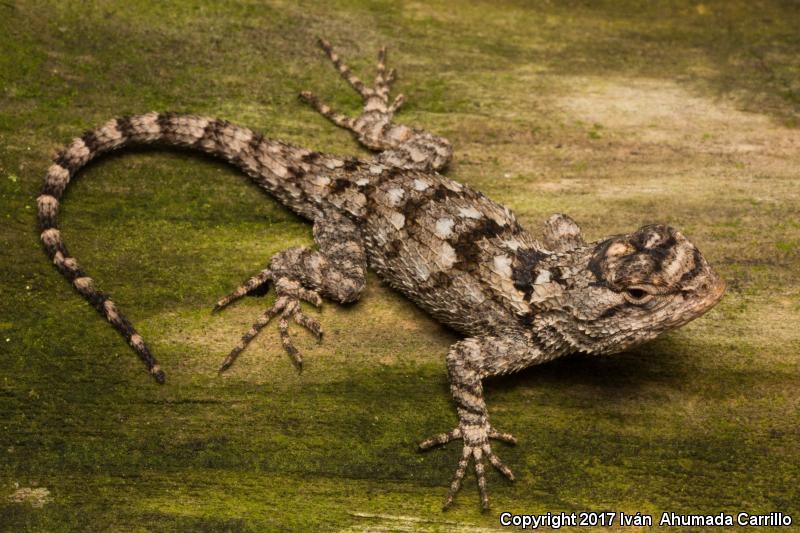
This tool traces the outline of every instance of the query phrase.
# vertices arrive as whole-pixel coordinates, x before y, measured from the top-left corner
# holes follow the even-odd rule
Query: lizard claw
[[[473,459],[479,490],[482,509],[485,511],[489,509],[489,500],[483,459],[488,458],[489,462],[511,481],[516,479],[513,473],[493,452],[489,444],[489,439],[495,439],[516,445],[516,440],[512,435],[498,432],[494,430],[487,423],[479,426],[462,425],[448,432],[439,434],[420,443],[420,449],[426,450],[436,446],[445,444],[453,440],[464,439],[462,454],[443,504],[443,509],[449,508],[452,504],[456,495],[460,489],[469,462]]]
[[[260,316],[223,361],[219,371],[221,373],[230,368],[238,356],[257,335],[274,317],[279,316],[278,327],[282,344],[298,372],[302,370],[302,358],[292,341],[288,331],[288,322],[290,318],[300,325],[308,330],[321,341],[323,332],[319,321],[304,314],[301,309],[300,302],[305,301],[317,307],[321,306],[322,300],[317,292],[303,288],[299,283],[285,278],[280,278],[275,284],[277,296],[275,303]]]

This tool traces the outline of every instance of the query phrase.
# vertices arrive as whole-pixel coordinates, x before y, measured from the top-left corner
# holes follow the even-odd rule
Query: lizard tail
[[[107,296],[96,288],[92,279],[79,266],[77,261],[67,250],[57,223],[59,204],[68,182],[80,169],[97,156],[129,145],[157,143],[197,149],[223,158],[245,169],[248,174],[254,175],[252,156],[255,148],[269,142],[245,128],[220,120],[190,115],[167,113],[149,113],[142,115],[113,119],[95,129],[86,132],[62,150],[48,170],[41,194],[38,198],[38,222],[43,245],[52,262],[81,295],[119,331],[145,364],[150,374],[160,383],[164,383],[165,375],[142,338],[130,322]],[[277,161],[268,160],[275,165],[274,170],[281,171],[283,167]]]

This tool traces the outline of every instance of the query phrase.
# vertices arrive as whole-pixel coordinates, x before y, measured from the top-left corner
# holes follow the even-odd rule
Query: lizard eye
[[[646,303],[652,299],[652,295],[645,290],[640,287],[631,287],[626,290],[623,294],[624,298],[630,303],[637,305],[642,305]]]

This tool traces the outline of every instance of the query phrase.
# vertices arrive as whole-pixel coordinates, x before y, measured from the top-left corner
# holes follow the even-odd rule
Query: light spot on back
[[[457,255],[453,247],[447,242],[443,242],[442,244],[440,256],[442,268],[446,270],[451,268],[457,260]]]
[[[288,174],[286,166],[275,159],[268,154],[263,152],[257,154],[258,161],[272,173],[281,178],[285,178]]]
[[[205,129],[210,121],[204,117],[193,117],[193,119],[188,122],[187,126],[189,135],[196,139],[199,139],[203,137],[205,132]]]
[[[252,139],[253,134],[251,130],[244,128],[237,127],[232,125],[229,125],[224,128],[222,133],[228,140],[227,150],[228,150],[234,153],[238,153],[243,151],[248,148],[250,140]]]
[[[453,180],[448,179],[444,178],[441,182],[444,187],[451,191],[456,192],[460,192],[463,190],[463,186],[459,183]]]
[[[424,191],[430,187],[430,183],[428,181],[419,179],[415,179],[413,185],[414,189],[418,191]]]
[[[509,256],[505,255],[498,255],[493,258],[493,263],[495,272],[510,278],[512,275],[512,270],[511,268],[512,260]]]
[[[551,272],[547,270],[542,270],[538,275],[534,282],[535,285],[540,285],[548,283],[551,281]]]
[[[427,153],[419,149],[415,146],[413,146],[408,150],[408,154],[413,161],[418,163],[426,160],[428,156]]]
[[[395,207],[399,205],[403,198],[405,194],[404,190],[400,188],[392,188],[387,191],[386,196],[390,206]]]
[[[112,119],[104,124],[97,132],[98,138],[102,138],[110,142],[121,140],[122,134],[118,127],[117,119]],[[115,145],[118,143],[114,143]]]
[[[454,225],[454,221],[449,218],[441,218],[436,221],[435,228],[434,232],[436,236],[443,240],[449,238],[452,234],[452,229]]]
[[[389,214],[388,219],[391,224],[395,227],[395,229],[399,230],[403,228],[405,224],[405,216],[401,213],[393,211]]]
[[[416,276],[420,281],[425,281],[430,277],[430,272],[426,265],[420,262],[414,262],[413,267],[416,272]]]
[[[459,213],[462,217],[475,219],[479,219],[483,216],[481,212],[471,206],[466,208],[459,208]]]

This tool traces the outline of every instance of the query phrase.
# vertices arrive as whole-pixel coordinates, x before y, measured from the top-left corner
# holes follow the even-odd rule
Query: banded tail
[[[58,156],[47,172],[41,194],[38,198],[38,220],[42,243],[52,262],[74,287],[119,331],[145,364],[150,374],[160,383],[164,383],[165,375],[142,338],[113,302],[95,287],[92,279],[80,268],[76,259],[68,252],[58,228],[57,217],[60,199],[71,178],[84,166],[99,155],[130,145],[159,144],[196,149],[225,159],[242,169],[262,186],[277,196],[286,206],[307,217],[312,217],[315,200],[305,184],[299,181],[303,171],[297,170],[317,162],[330,162],[325,156],[264,138],[250,130],[222,120],[191,115],[155,112],[142,115],[113,119],[73,140]]]

